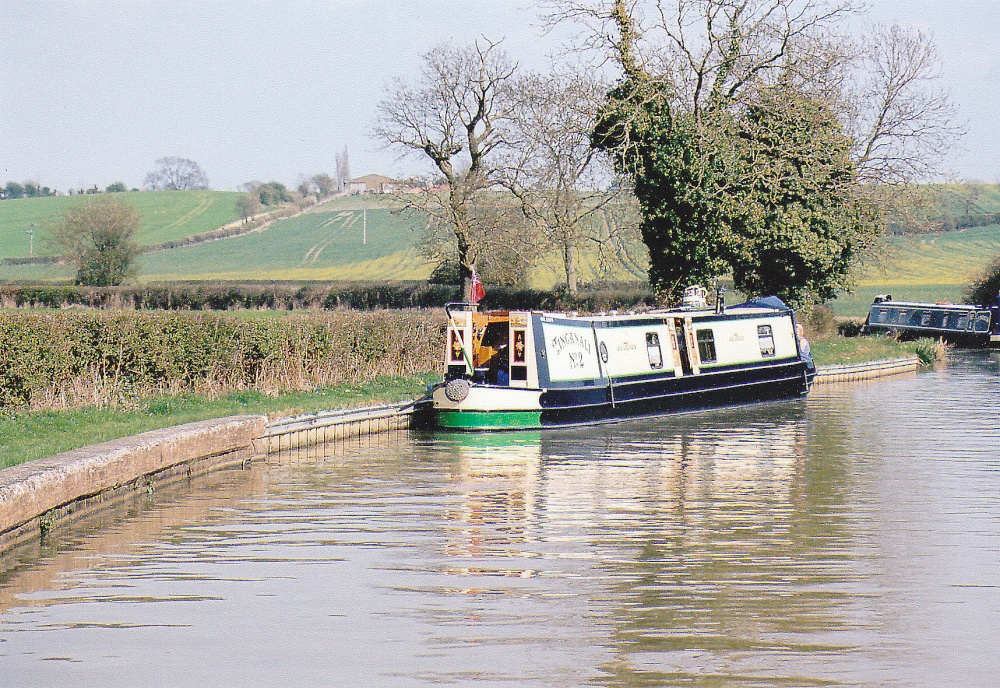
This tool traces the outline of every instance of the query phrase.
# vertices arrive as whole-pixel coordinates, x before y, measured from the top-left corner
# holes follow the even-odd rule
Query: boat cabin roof
[[[881,307],[923,309],[946,310],[984,310],[984,307],[978,305],[970,304],[938,303],[929,303],[898,301],[880,301],[872,304],[872,308]]]
[[[491,322],[506,320],[511,312],[529,312],[534,315],[555,319],[565,319],[601,322],[611,322],[625,319],[632,320],[660,320],[666,317],[717,318],[729,316],[756,316],[781,315],[792,312],[789,308],[781,309],[751,306],[733,306],[725,309],[722,313],[718,313],[712,308],[705,309],[679,308],[661,309],[638,312],[612,312],[589,315],[581,315],[571,312],[549,311],[534,311],[498,310],[480,311],[480,316],[488,316]]]

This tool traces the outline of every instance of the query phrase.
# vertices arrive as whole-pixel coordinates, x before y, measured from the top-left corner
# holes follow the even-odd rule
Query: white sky
[[[203,167],[214,189],[233,189],[250,179],[277,180],[294,186],[302,175],[335,171],[335,153],[348,145],[352,174],[429,171],[416,159],[400,162],[368,135],[376,106],[390,77],[415,75],[420,54],[443,40],[467,41],[483,34],[504,39],[505,50],[524,67],[544,70],[562,38],[543,35],[531,4],[523,0],[318,0],[304,2],[67,0],[62,2],[0,0],[0,182],[33,180],[61,190],[107,184],[119,180],[138,187],[158,157],[177,156],[193,159]],[[993,130],[1000,110],[1000,0],[874,0],[870,15],[874,21],[903,23],[933,30],[938,40],[944,79],[969,133],[947,166],[958,178],[1000,182],[1000,146]]]

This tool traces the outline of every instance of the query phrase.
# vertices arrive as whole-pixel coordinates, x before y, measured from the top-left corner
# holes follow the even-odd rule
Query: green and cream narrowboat
[[[502,430],[591,423],[632,416],[658,415],[712,407],[801,397],[808,393],[815,370],[804,341],[798,339],[793,311],[773,296],[732,307],[707,307],[702,289],[689,290],[683,307],[639,313],[578,316],[574,314],[510,310],[482,311],[470,304],[448,304],[445,379],[431,390],[429,407],[436,427],[459,430]]]

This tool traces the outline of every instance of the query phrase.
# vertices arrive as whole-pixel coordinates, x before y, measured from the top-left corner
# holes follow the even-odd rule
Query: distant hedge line
[[[6,307],[59,308],[82,306],[99,309],[170,310],[211,310],[222,311],[240,309],[256,310],[341,309],[368,310],[442,307],[447,302],[461,300],[461,290],[455,286],[417,282],[407,282],[387,284],[259,283],[223,283],[176,283],[115,287],[49,286],[0,286],[0,304]],[[547,310],[575,310],[589,312],[632,308],[655,303],[654,295],[646,284],[601,284],[582,289],[574,298],[565,292],[489,287],[483,303],[484,307]]]
[[[424,312],[349,312],[295,315],[278,319],[202,314],[69,311],[40,313],[0,312],[0,408],[121,405],[136,397],[159,392],[190,390],[212,394],[252,388],[268,391],[309,388],[318,385],[365,382],[383,375],[407,375],[439,368],[442,348],[443,315]]]

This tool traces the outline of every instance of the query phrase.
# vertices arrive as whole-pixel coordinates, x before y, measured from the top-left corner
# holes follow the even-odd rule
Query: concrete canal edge
[[[98,444],[0,470],[0,553],[30,539],[46,535],[58,522],[98,511],[137,493],[152,492],[159,486],[220,468],[247,463],[255,456],[411,427],[415,401],[402,403],[322,412],[268,422],[267,416],[238,416],[180,425]],[[818,368],[815,384],[851,382],[917,371],[920,364],[917,356]]]
[[[919,369],[920,359],[916,356],[909,356],[900,358],[852,364],[825,366],[818,368],[814,384],[818,385],[860,381],[914,372]]]
[[[74,450],[0,470],[0,553],[19,543],[49,532],[57,522],[101,510],[135,493],[151,492],[158,486],[217,468],[247,462],[253,454],[255,441],[264,434],[267,420],[266,416],[238,416],[193,423],[157,430]]]
[[[0,470],[0,553],[38,537],[43,537],[59,524],[108,508],[132,496],[152,493],[159,487],[211,471],[236,465],[247,465],[254,456],[321,443],[410,427],[414,402],[324,412],[269,422],[266,416],[237,416],[198,422],[156,430],[74,450]]]

